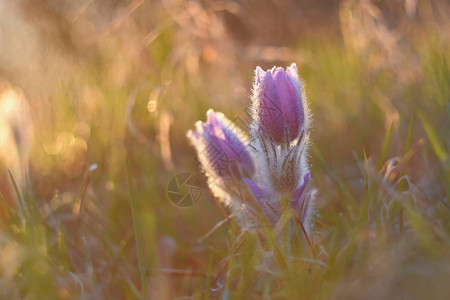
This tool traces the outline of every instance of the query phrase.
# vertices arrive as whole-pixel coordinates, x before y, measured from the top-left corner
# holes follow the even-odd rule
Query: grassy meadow
[[[352,1],[274,1],[268,0],[204,1],[168,0],[0,1],[0,299],[450,299],[450,18],[450,5],[446,0]],[[264,259],[252,233],[241,232],[227,210],[210,193],[186,134],[209,108],[223,112],[243,128],[249,123],[248,111],[255,67],[287,66],[297,62],[313,117],[310,158],[312,183],[317,192],[314,234],[308,246],[290,254],[275,251],[275,269],[259,267]],[[195,205],[179,208],[168,199],[168,183],[179,173],[191,173],[201,181],[201,195]],[[278,247],[269,241],[267,248]]]

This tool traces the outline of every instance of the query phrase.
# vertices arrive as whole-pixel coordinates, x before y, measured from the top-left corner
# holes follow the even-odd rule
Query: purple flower
[[[255,71],[255,79],[253,99],[253,106],[254,118],[257,123],[257,129],[266,137],[278,144],[282,144],[287,142],[291,142],[297,138],[301,132],[305,122],[305,112],[304,101],[302,93],[302,85],[299,79],[296,65],[294,63],[285,70],[280,67],[275,67],[265,72],[258,66]]]
[[[253,151],[249,152],[247,135],[221,114],[209,109],[206,122],[196,122],[196,131],[189,131],[188,136],[198,153],[199,160],[208,178],[208,184],[213,194],[232,210],[243,227],[255,228],[260,220],[257,215],[262,212],[280,236],[285,228],[292,234],[295,227],[283,217],[285,211],[290,213],[294,210],[296,215],[286,214],[289,218],[293,217],[300,222],[301,228],[307,238],[312,233],[313,225],[311,215],[314,209],[315,190],[308,187],[311,178],[308,161],[309,135],[309,125],[311,120],[301,81],[299,80],[296,65],[292,65],[285,69],[277,67],[264,71],[258,66],[255,71],[255,80],[252,101],[252,120],[250,126],[251,147]]]
[[[205,171],[211,176],[226,177],[234,177],[240,179],[246,177],[251,177],[255,171],[254,163],[250,153],[247,149],[246,135],[221,113],[217,113],[210,109],[207,113],[207,122],[205,123],[200,121],[196,123],[196,131],[189,131],[187,135],[196,149]]]

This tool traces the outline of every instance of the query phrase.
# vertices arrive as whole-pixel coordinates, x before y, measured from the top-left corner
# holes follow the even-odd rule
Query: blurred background
[[[150,298],[165,299],[203,295],[205,273],[220,277],[220,262],[230,254],[234,238],[225,224],[200,241],[225,215],[203,184],[201,199],[192,207],[180,209],[167,199],[167,184],[174,175],[188,171],[203,180],[194,153],[185,136],[196,120],[203,120],[209,107],[225,113],[231,120],[238,119],[244,128],[249,119],[247,112],[255,67],[289,66],[294,61],[304,82],[313,117],[311,162],[314,186],[318,188],[317,245],[320,260],[330,268],[313,278],[306,276],[293,295],[305,298],[374,298],[447,298],[450,292],[444,281],[450,276],[449,152],[450,104],[450,3],[445,0],[269,0],[225,1],[150,0],[16,1],[0,0],[0,245],[0,298],[55,299],[133,299],[141,296],[141,285],[147,285]],[[377,192],[371,205],[375,233],[364,238],[349,231],[367,191],[368,181]],[[394,202],[381,202],[390,197],[389,188],[414,199],[414,213],[406,214]],[[361,254],[355,247],[359,240],[370,240],[369,255]],[[255,298],[262,297],[255,286]]]

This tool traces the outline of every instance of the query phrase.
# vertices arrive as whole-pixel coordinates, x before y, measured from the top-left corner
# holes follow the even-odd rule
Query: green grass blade
[[[443,163],[447,161],[448,159],[448,155],[438,136],[436,132],[432,126],[421,112],[418,112],[418,116],[423,126],[434,151],[436,155]]]
[[[142,289],[142,299],[148,299],[147,282],[146,269],[144,261],[144,254],[143,245],[140,233],[140,230],[137,218],[136,200],[132,183],[130,166],[127,158],[126,164],[127,168],[128,180],[130,199],[130,204],[132,216],[134,233],[135,237],[137,253]]]
[[[23,197],[22,196],[15,180],[10,170],[8,170],[9,175],[15,191],[17,199],[17,206],[20,219],[21,219],[22,225],[24,228],[28,225],[29,221],[29,215],[27,207]]]
[[[393,130],[395,123],[394,121],[393,121],[390,126],[384,141],[382,147],[381,153],[377,163],[377,169],[380,169],[383,165],[387,156],[389,148],[391,143]]]
[[[405,157],[408,154],[411,148],[412,134],[414,124],[415,120],[415,117],[414,112],[411,117],[411,118],[409,126],[407,141],[405,149]]]

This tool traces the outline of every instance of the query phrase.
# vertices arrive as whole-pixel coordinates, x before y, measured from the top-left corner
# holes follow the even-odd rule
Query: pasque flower
[[[252,119],[249,128],[251,148],[246,134],[239,129],[222,114],[209,110],[207,114],[207,122],[196,122],[196,131],[189,131],[188,136],[197,151],[204,171],[208,177],[208,184],[215,196],[219,198],[235,212],[240,212],[241,226],[258,225],[255,216],[258,212],[263,212],[270,222],[277,228],[287,204],[296,215],[296,219],[300,221],[303,232],[309,236],[312,232],[312,203],[316,191],[308,187],[311,177],[307,161],[308,156],[310,116],[302,84],[299,79],[296,65],[292,64],[285,70],[277,66],[264,72],[260,67],[256,67],[251,109]]]
[[[275,67],[264,72],[260,67],[256,67],[255,74],[254,93],[252,101],[253,116],[258,125],[258,129],[265,137],[278,144],[290,142],[297,138],[301,132],[305,123],[305,105],[302,85],[298,78],[297,65],[293,64],[285,70],[279,67]]]
[[[189,130],[187,136],[197,151],[198,157],[203,170],[207,177],[209,186],[215,197],[219,198],[225,205],[229,205],[234,210],[239,210],[242,204],[241,199],[235,196],[242,193],[242,189],[246,189],[246,180],[250,180],[255,174],[255,163],[253,155],[249,150],[247,135],[221,113],[209,109],[207,113],[207,122],[198,121],[195,125],[197,130],[193,131]]]
[[[207,113],[207,122],[204,123],[200,121],[196,123],[196,131],[189,131],[188,136],[199,153],[202,164],[206,166],[211,176],[223,177],[234,177],[240,179],[244,177],[251,177],[255,171],[254,163],[250,153],[247,148],[245,134],[239,129],[221,113],[217,113],[210,109]]]

